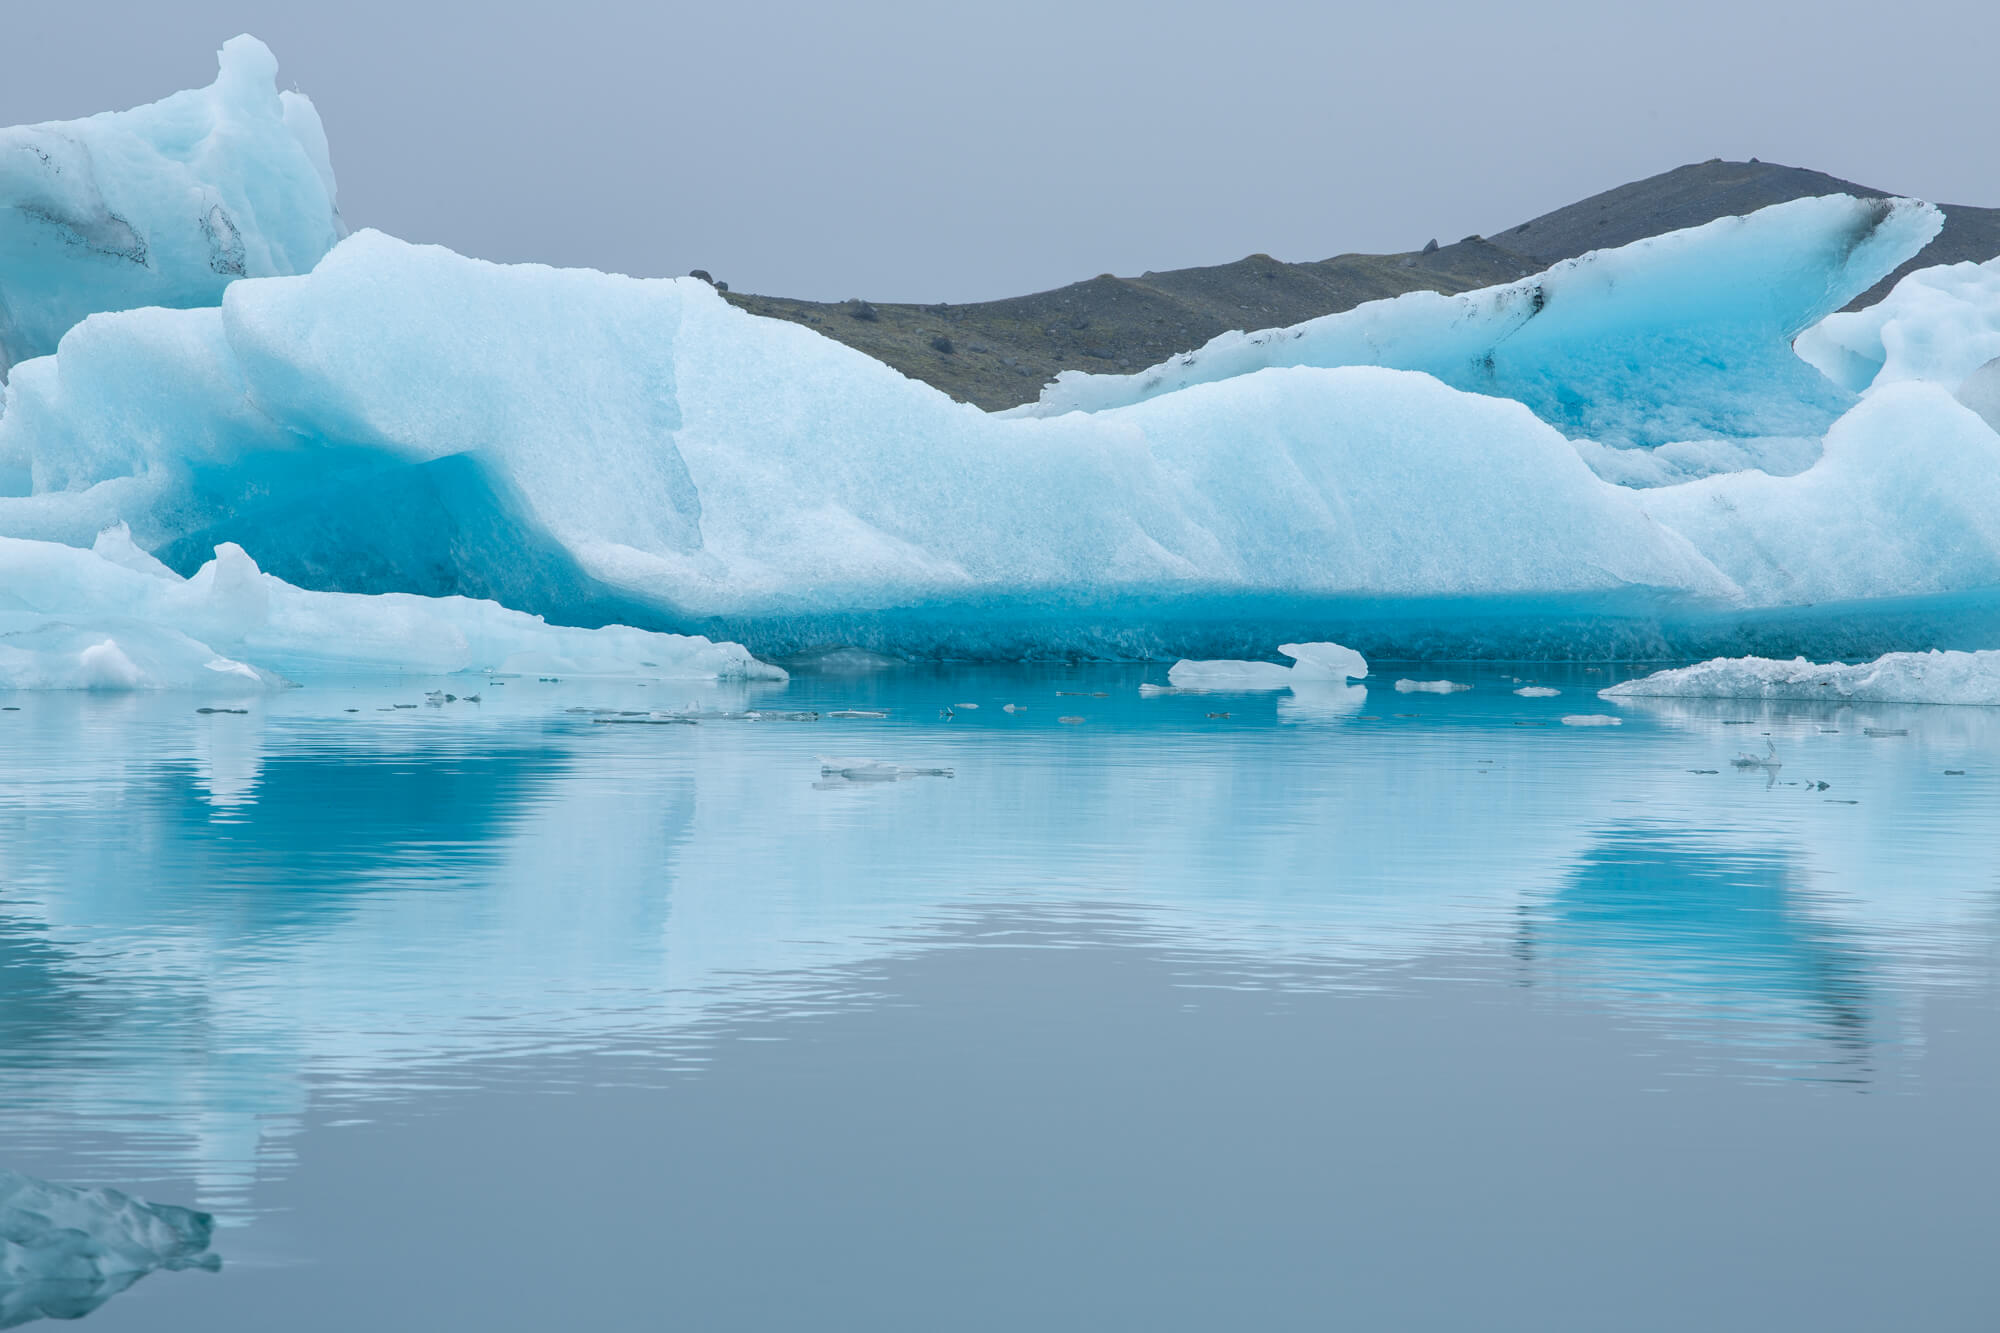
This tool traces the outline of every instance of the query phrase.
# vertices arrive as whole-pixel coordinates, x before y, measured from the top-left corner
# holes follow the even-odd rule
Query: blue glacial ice
[[[305,275],[237,278],[204,308],[103,311],[70,329],[57,352],[15,366],[0,413],[0,535],[85,549],[115,524],[177,575],[192,578],[224,549],[296,591],[483,599],[571,626],[626,625],[740,641],[766,656],[846,646],[907,656],[1263,658],[1284,642],[1338,640],[1372,656],[1656,657],[1984,646],[2000,630],[2000,437],[1979,413],[1983,275],[1913,275],[1878,319],[1830,313],[1925,243],[1941,223],[1929,204],[1834,197],[1802,200],[1565,262],[1537,278],[1455,298],[1416,293],[1282,331],[1234,336],[1138,377],[1067,377],[1026,413],[987,415],[805,327],[744,314],[703,283],[487,263],[365,230],[339,242]],[[1857,373],[1880,342],[1884,367],[1931,329],[1918,374]],[[269,53],[232,43],[218,89],[236,87],[230,65]],[[241,659],[282,674],[286,653]],[[230,645],[163,621],[227,657]]]
[[[151,1271],[219,1267],[220,1259],[209,1249],[214,1225],[210,1215],[185,1208],[148,1203],[112,1189],[70,1187],[0,1168],[0,1328],[10,1328],[42,1318],[80,1319]]]
[[[260,41],[243,35],[223,46],[216,82],[132,110],[69,121],[0,129],[0,380],[16,362],[53,352],[66,331],[93,312],[152,306],[212,306],[234,278],[306,272],[342,235],[326,135],[312,103],[303,94],[275,89],[276,60]]]
[[[0,538],[0,689],[188,689],[209,692],[253,692],[285,685],[287,677],[383,673],[442,674],[486,670],[512,675],[692,680],[784,680],[785,672],[757,661],[738,645],[614,626],[594,630],[556,627],[490,602],[394,594],[374,596],[303,591],[262,573],[240,548],[225,545],[191,578],[182,578],[136,547],[123,527],[106,530],[89,550],[56,543]]]
[[[1830,383],[1793,355],[1792,340],[1852,299],[1936,236],[1943,215],[1926,203],[1831,196],[1802,199],[1571,259],[1522,281],[1457,295],[1414,292],[1284,328],[1224,333],[1198,349],[1130,375],[1065,372],[1020,414],[1039,416],[1114,408],[1273,367],[1373,365],[1423,371],[1458,389],[1520,400],[1564,434],[1611,446],[1657,446],[1715,440],[1795,439],[1820,435],[1859,390]]]

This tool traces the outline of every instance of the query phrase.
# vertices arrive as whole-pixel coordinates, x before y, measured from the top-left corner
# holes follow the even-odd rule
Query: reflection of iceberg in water
[[[1656,1008],[1673,1029],[1726,1044],[1810,1034],[1834,1047],[1842,1064],[1866,1059],[1878,1015],[1874,962],[1849,931],[1822,912],[1796,856],[1769,850],[1718,850],[1710,841],[1668,826],[1630,825],[1607,832],[1554,893],[1523,910],[1518,950],[1535,969],[1563,981],[1611,987],[1632,1003]]]
[[[214,1223],[207,1214],[180,1207],[147,1203],[111,1189],[73,1189],[0,1168],[0,1328],[10,1328],[45,1318],[76,1319],[87,1314],[152,1271],[197,1268],[215,1270],[221,1261],[209,1248]]]
[[[1750,735],[1668,700],[1633,709],[1614,743],[1517,725],[1527,704],[1498,690],[1454,696],[1452,712],[1307,729],[1207,722],[1208,702],[1112,691],[1090,732],[1057,726],[1054,690],[1078,685],[1025,671],[988,686],[1031,711],[981,727],[928,723],[937,701],[981,692],[918,674],[776,688],[759,705],[887,711],[864,734],[888,756],[954,769],[955,780],[866,784],[841,800],[813,788],[836,724],[604,728],[566,707],[658,704],[740,713],[753,697],[728,687],[660,700],[636,687],[503,685],[478,706],[377,711],[423,698],[423,684],[271,695],[246,716],[194,717],[186,700],[44,698],[7,720],[10,764],[0,777],[0,1128],[9,1138],[55,1140],[80,1123],[120,1144],[96,1159],[114,1180],[134,1161],[194,1178],[202,1207],[240,1218],[259,1176],[288,1169],[293,1135],[314,1103],[361,1115],[476,1059],[645,1051],[664,1068],[741,1019],[872,1001],[857,978],[887,957],[950,946],[940,925],[999,904],[1018,912],[1116,908],[1138,939],[1241,972],[1250,986],[1382,987],[1414,961],[1455,955],[1486,976],[1525,917],[1537,959],[1624,996],[1648,994],[1705,1042],[1735,1035],[1715,1014],[1748,1013],[1792,1034],[1847,1030],[1829,1016],[1851,995],[1860,1014],[1897,1010],[1913,986],[1963,975],[1965,951],[1992,937],[1992,858],[1968,784],[1940,792],[1915,774],[1964,766],[2000,715],[1966,733],[1945,709],[1892,744],[1766,715],[1792,765],[1866,801],[1841,808],[1731,772],[1702,778]],[[1723,910],[1729,877],[1748,877],[1764,921]],[[1729,830],[1744,859],[1700,849],[1687,830]],[[1366,695],[1339,685],[1322,716],[1337,716]],[[1825,744],[1850,740],[1848,771],[1828,766]],[[1280,723],[1306,717],[1298,693],[1276,705]]]

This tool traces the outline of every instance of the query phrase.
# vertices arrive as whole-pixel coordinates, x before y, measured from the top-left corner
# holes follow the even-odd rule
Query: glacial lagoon
[[[95,1330],[811,1328],[1977,1329],[2000,1303],[1990,1244],[2000,1217],[2000,709],[1598,700],[1623,668],[1376,663],[1365,687],[1141,695],[1165,666],[905,667],[728,687],[459,677],[316,685],[224,704],[176,692],[5,694],[0,742],[0,1169],[213,1212],[219,1271],[155,1272],[121,1290],[67,1289]],[[1395,690],[1397,678],[1471,684],[1454,693]]]

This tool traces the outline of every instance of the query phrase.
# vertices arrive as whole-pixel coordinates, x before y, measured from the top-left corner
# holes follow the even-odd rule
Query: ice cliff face
[[[111,1189],[74,1189],[0,1168],[0,1328],[9,1328],[43,1318],[79,1319],[150,1272],[162,1269],[217,1268],[221,1260],[209,1250],[213,1226],[209,1215],[184,1208],[147,1203]]]
[[[2000,438],[1980,415],[1988,277],[1913,274],[1877,312],[1827,317],[1930,239],[1940,220],[1928,204],[1833,197],[1803,200],[1567,262],[1532,280],[1453,298],[1418,293],[1276,332],[1229,336],[1175,363],[1130,377],[1066,377],[1032,412],[988,416],[803,327],[744,315],[702,283],[490,264],[366,231],[341,241],[308,275],[239,278],[208,308],[123,310],[85,318],[51,355],[16,366],[0,417],[0,535],[85,548],[113,524],[182,576],[241,557],[296,591],[477,597],[565,622],[699,631],[776,653],[842,643],[895,652],[975,657],[1266,654],[1279,643],[1336,638],[1374,655],[1580,656],[1969,646],[2000,633]],[[212,98],[241,95],[256,48],[232,46]],[[257,157],[295,185],[314,152]],[[79,279],[59,265],[31,277],[56,292]]]
[[[313,103],[300,94],[275,89],[276,60],[260,41],[243,35],[224,45],[215,83],[130,110],[73,121],[0,129],[0,379],[19,361],[53,352],[64,332],[93,312],[147,306],[212,306],[233,278],[305,272],[342,234],[326,137]]]

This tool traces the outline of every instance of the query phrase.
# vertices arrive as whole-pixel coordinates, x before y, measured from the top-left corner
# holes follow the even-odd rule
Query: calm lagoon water
[[[2000,1298],[2000,710],[1601,702],[1583,669],[1386,667],[1361,691],[1140,697],[1156,668],[906,669],[738,690],[453,680],[300,689],[207,715],[189,697],[11,695],[0,738],[0,1166],[68,1184],[104,1184],[217,1213],[222,1271],[155,1273],[87,1316],[97,1329],[1991,1329]],[[818,720],[710,718],[695,726],[610,725],[575,709],[819,710]],[[821,756],[952,771],[891,782],[824,777]],[[1396,693],[1397,675],[1474,682],[1464,694]],[[1774,773],[1730,765],[1769,736],[1785,765]],[[1550,676],[1558,698],[1515,697],[1513,676]],[[1622,727],[1565,727],[1564,713],[1618,713]],[[424,704],[439,686],[482,701]]]

